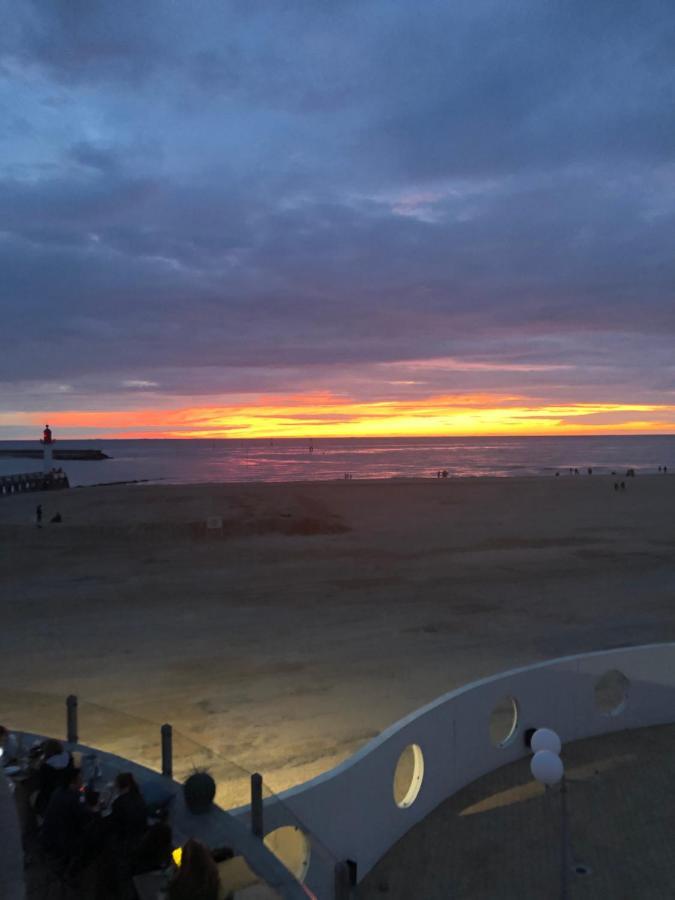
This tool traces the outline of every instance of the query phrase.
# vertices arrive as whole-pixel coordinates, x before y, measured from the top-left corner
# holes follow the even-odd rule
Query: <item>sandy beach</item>
[[[609,476],[550,478],[173,486],[130,485],[81,489],[0,499],[0,678],[5,689],[28,689],[65,697],[66,693],[175,726],[245,767],[261,771],[276,790],[298,783],[337,764],[396,719],[455,686],[513,666],[579,651],[675,638],[675,477],[649,476],[627,479],[627,490],[615,492]],[[32,514],[40,501],[46,523],[38,530]],[[222,517],[222,528],[206,529],[208,517]],[[64,519],[61,525],[47,524],[57,509]]]

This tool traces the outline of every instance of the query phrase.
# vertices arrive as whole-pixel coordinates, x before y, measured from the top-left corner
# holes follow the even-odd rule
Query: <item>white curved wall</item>
[[[264,823],[266,833],[285,825],[298,825],[310,835],[312,847],[306,883],[320,900],[329,900],[334,896],[334,863],[348,859],[356,860],[360,880],[400,837],[451,795],[483,775],[527,754],[522,733],[530,727],[548,726],[557,731],[564,743],[602,733],[675,721],[675,642],[618,649],[567,657],[510,671],[466,686],[446,694],[392,726],[342,765],[265,803]],[[424,774],[419,793],[410,806],[398,807],[393,796],[393,779],[400,753],[411,743],[420,746],[424,759]],[[631,682],[627,702],[616,716],[603,715],[596,707],[594,691],[597,680],[610,670],[620,670]],[[505,696],[516,698],[519,714],[516,731],[505,747],[495,747],[490,740],[490,713]],[[248,806],[233,813],[244,820],[251,816]],[[146,776],[161,777],[144,769]]]
[[[612,731],[675,721],[675,643],[633,647],[572,656],[506,672],[448,693],[392,726],[339,767],[280,796],[281,803],[270,802],[265,808],[265,830],[287,823],[289,808],[314,837],[328,847],[333,858],[357,860],[360,880],[397,840],[447,798],[476,779],[527,754],[522,733],[529,727],[548,726],[557,731],[563,743]],[[398,758],[407,745],[418,744],[424,755],[424,778],[416,801],[406,808],[397,807],[393,799],[392,782]],[[599,677],[616,668],[630,680],[629,699],[618,715],[605,716],[596,709],[594,690]],[[494,747],[490,740],[489,723],[491,710],[507,694],[517,699],[519,714],[517,730],[505,747]],[[331,858],[314,849],[306,882],[321,900],[333,896]]]

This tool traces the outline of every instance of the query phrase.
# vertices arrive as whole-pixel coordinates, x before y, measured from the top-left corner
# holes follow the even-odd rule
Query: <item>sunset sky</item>
[[[190,3],[173,0],[3,0],[0,63],[0,439],[35,437],[46,420],[66,436],[252,436],[675,433],[675,4],[668,0],[565,2],[482,0],[200,0]]]

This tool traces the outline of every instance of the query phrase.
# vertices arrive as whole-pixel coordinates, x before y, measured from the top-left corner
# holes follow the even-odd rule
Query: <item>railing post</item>
[[[169,777],[173,776],[172,757],[172,727],[169,723],[161,725],[161,769],[162,775]]]
[[[352,888],[356,883],[356,864],[352,859],[335,863],[334,878],[334,894],[335,900],[349,900],[352,896]]]
[[[66,699],[67,722],[66,735],[66,739],[68,743],[78,743],[78,703],[76,695],[71,694]]]
[[[251,774],[251,832],[257,837],[262,839],[264,830],[263,825],[263,810],[262,789],[263,781],[262,776],[258,773]]]

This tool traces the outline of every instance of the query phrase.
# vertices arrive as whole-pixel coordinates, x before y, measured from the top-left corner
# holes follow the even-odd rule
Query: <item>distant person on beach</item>
[[[592,475],[593,471],[592,468],[589,467],[587,471],[588,473],[588,475]]]
[[[448,476],[448,472],[447,470],[443,470],[442,472],[442,476],[443,478],[447,478]]]
[[[218,900],[220,885],[218,870],[209,850],[203,843],[194,839],[189,839],[182,849],[181,865],[177,872],[170,881],[167,896],[169,900]]]
[[[622,491],[626,489],[626,485],[625,482],[622,481],[620,486]]]
[[[37,527],[41,527],[42,519],[42,505],[38,504],[35,511],[36,523]]]

